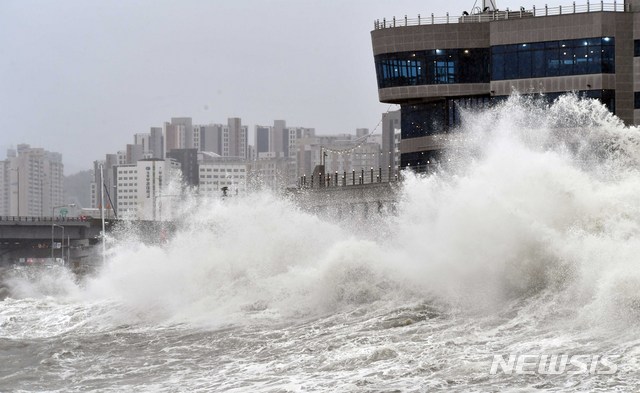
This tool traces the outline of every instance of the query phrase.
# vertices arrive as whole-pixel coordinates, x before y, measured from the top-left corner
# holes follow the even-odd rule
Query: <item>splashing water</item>
[[[597,102],[567,95],[548,105],[543,101],[515,96],[489,110],[463,113],[463,128],[451,133],[452,144],[440,170],[428,175],[406,174],[397,215],[370,222],[371,228],[354,230],[348,220],[338,223],[307,213],[286,200],[263,192],[227,201],[192,202],[183,208],[186,226],[164,245],[142,245],[131,235],[113,245],[107,266],[80,284],[66,274],[4,279],[10,297],[0,303],[0,348],[11,364],[0,375],[0,390],[50,391],[178,391],[382,391],[551,389],[565,391],[604,390],[632,391],[640,385],[638,323],[640,319],[640,166],[640,135],[635,127],[626,127]],[[505,354],[574,354],[619,356],[615,375],[581,374],[542,375],[490,374],[492,356]]]

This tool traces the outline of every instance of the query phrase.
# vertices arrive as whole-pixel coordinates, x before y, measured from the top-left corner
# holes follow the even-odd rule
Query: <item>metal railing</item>
[[[585,4],[577,4],[573,1],[572,5],[566,6],[549,7],[545,4],[544,8],[536,8],[535,6],[531,9],[527,10],[522,7],[520,10],[499,10],[474,14],[457,16],[453,16],[448,13],[445,16],[437,17],[432,14],[425,17],[418,14],[418,18],[408,18],[405,14],[404,18],[398,18],[394,17],[388,20],[385,18],[374,21],[374,30],[399,27],[441,24],[460,23],[478,23],[514,19],[583,13],[598,12],[630,12],[630,5],[618,2],[619,1],[607,2],[602,1],[598,2],[588,2]]]
[[[297,184],[298,188],[323,188],[346,187],[356,186],[377,183],[384,183],[397,182],[401,180],[401,172],[397,169],[380,167],[376,169],[372,167],[369,170],[361,169],[357,171],[353,170],[349,172],[337,172],[318,173],[308,176],[304,175],[299,178]]]
[[[88,217],[50,217],[28,216],[0,216],[0,221],[19,222],[81,222],[88,221],[91,219]]]

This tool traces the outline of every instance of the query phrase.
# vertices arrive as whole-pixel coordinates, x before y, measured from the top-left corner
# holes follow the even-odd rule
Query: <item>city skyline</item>
[[[398,16],[460,14],[473,6],[473,2],[456,1],[445,5],[406,0],[392,3],[380,1],[343,3],[331,1],[319,3],[285,0],[266,3],[249,1],[205,3],[195,1],[178,3],[145,1],[113,3],[84,2],[67,0],[53,3],[11,0],[0,3],[0,50],[11,55],[0,60],[0,113],[5,123],[0,135],[0,152],[25,142],[63,153],[68,174],[88,169],[95,157],[118,150],[129,136],[162,125],[161,120],[176,116],[190,116],[197,124],[206,124],[230,117],[240,117],[248,125],[270,124],[273,119],[285,119],[292,124],[315,128],[319,134],[341,133],[365,127],[372,129],[389,106],[378,102],[370,50],[373,20]],[[499,7],[518,7],[521,3],[500,2]]]

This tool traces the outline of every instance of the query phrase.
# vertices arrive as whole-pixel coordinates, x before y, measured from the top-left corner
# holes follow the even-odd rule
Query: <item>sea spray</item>
[[[396,213],[365,222],[345,217],[338,221],[316,215],[267,192],[223,200],[191,200],[182,207],[180,228],[170,237],[143,245],[132,232],[111,242],[108,261],[96,275],[81,282],[51,275],[53,286],[28,277],[17,277],[9,287],[9,297],[0,303],[0,340],[12,379],[0,380],[0,389],[68,390],[71,377],[80,390],[174,390],[207,391],[240,390],[269,391],[303,386],[309,390],[422,390],[426,389],[505,390],[523,387],[564,391],[591,390],[630,390],[640,382],[637,359],[640,283],[637,257],[640,253],[640,186],[638,129],[625,126],[597,102],[570,95],[552,102],[515,96],[484,111],[463,113],[463,128],[449,134],[450,151],[430,174],[405,173]],[[490,375],[492,359],[551,358],[567,355],[615,359],[617,373],[604,379],[596,375]],[[44,386],[30,379],[34,374],[48,383]]]
[[[484,112],[464,112],[464,128],[451,133],[456,146],[444,157],[440,171],[426,175],[406,173],[398,213],[354,231],[348,219],[335,223],[306,212],[288,201],[262,191],[243,198],[202,201],[192,198],[182,206],[182,226],[169,241],[142,245],[131,232],[112,246],[109,260],[98,276],[84,283],[81,298],[99,300],[116,299],[137,318],[146,320],[234,322],[242,319],[247,310],[275,317],[331,312],[333,307],[406,297],[415,299],[436,298],[468,310],[498,310],[504,302],[550,290],[580,295],[571,306],[584,307],[602,302],[599,308],[625,314],[636,305],[633,253],[640,253],[640,244],[636,241],[640,222],[640,177],[634,164],[639,158],[637,129],[625,127],[598,102],[568,95],[553,103],[516,96]],[[593,155],[598,165],[585,166],[583,158]],[[625,290],[621,294],[612,289],[623,278]],[[20,297],[35,295],[17,290],[14,295]]]

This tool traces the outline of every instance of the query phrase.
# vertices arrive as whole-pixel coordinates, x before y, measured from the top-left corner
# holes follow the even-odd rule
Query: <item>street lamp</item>
[[[63,231],[62,234],[62,244],[64,241],[64,227],[60,225],[55,224],[54,222],[55,218],[55,210],[56,208],[67,207],[75,207],[76,205],[72,203],[72,204],[63,205],[55,206],[52,207],[52,214],[51,218],[52,222],[51,233],[51,258],[53,262],[54,254],[54,228],[57,227],[61,227]],[[63,250],[62,246],[61,249]]]

